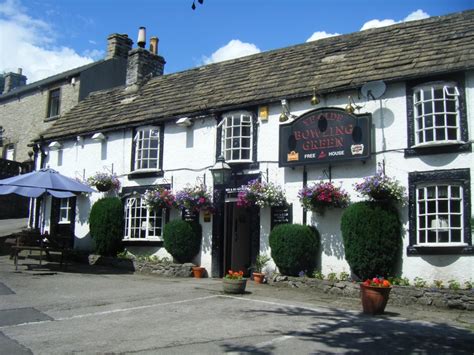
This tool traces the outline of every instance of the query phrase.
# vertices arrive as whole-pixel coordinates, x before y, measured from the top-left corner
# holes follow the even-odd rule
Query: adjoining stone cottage
[[[474,10],[454,14],[343,35],[170,74],[163,75],[164,59],[153,49],[136,48],[129,51],[126,86],[93,93],[59,119],[35,142],[41,149],[36,158],[37,168],[49,166],[68,176],[84,178],[104,169],[116,173],[120,179],[126,225],[123,240],[129,250],[166,256],[161,237],[164,224],[169,220],[183,217],[176,209],[150,212],[144,203],[143,193],[154,186],[164,186],[176,191],[188,185],[205,184],[210,188],[218,187],[221,192],[216,211],[210,218],[202,213],[199,218],[203,231],[202,249],[195,262],[205,266],[211,276],[222,276],[225,270],[247,268],[259,253],[269,253],[268,234],[281,215],[268,208],[236,208],[236,194],[241,186],[256,178],[282,186],[291,207],[283,212],[286,221],[315,225],[321,233],[320,269],[324,273],[350,271],[345,259],[340,229],[341,210],[330,210],[322,217],[302,209],[296,195],[302,186],[323,179],[341,183],[353,201],[359,200],[352,185],[383,167],[386,174],[399,180],[408,190],[408,205],[399,209],[404,226],[403,251],[399,268],[401,274],[409,279],[420,277],[427,281],[456,279],[462,282],[473,279],[474,262],[470,222],[472,215],[472,138],[474,105]],[[67,200],[54,205],[69,211],[65,220],[47,220],[46,230],[58,222],[71,227],[76,249],[86,249],[91,246],[87,220],[91,205],[103,195],[96,193],[91,196],[78,196],[74,202]],[[210,169],[222,154],[232,169],[232,181],[224,186],[215,186]],[[342,121],[343,142],[331,129],[324,134],[318,123],[322,117]],[[301,125],[306,125],[308,132],[294,135]],[[348,106],[359,107],[355,112],[351,112]],[[311,99],[316,93],[319,103]],[[352,134],[359,123],[358,134]]]

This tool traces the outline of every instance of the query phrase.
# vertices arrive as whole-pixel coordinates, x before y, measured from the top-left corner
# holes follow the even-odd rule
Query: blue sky
[[[147,27],[147,37],[155,35],[160,38],[159,51],[167,61],[165,72],[170,73],[225,59],[288,46],[306,42],[316,32],[315,39],[329,35],[352,33],[365,28],[425,17],[442,15],[474,8],[474,0],[402,0],[398,1],[356,0],[205,0],[203,5],[196,3],[196,10],[191,10],[192,0],[0,0],[0,72],[15,71],[17,67],[22,67],[30,82],[102,58],[105,54],[107,36],[111,33],[127,33],[135,42],[139,26]]]

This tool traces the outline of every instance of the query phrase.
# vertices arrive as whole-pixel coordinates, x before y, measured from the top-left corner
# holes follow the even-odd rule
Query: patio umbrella
[[[0,180],[0,194],[15,193],[23,196],[32,197],[38,197],[44,194],[49,194],[61,198],[70,197],[83,192],[87,193],[96,191],[84,184],[63,175],[52,169],[42,169],[37,171]]]

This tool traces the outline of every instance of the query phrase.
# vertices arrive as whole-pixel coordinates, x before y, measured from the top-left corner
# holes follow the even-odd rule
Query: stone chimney
[[[140,86],[153,77],[163,75],[165,62],[164,58],[157,53],[158,38],[152,40],[153,53],[145,49],[145,44],[144,40],[145,36],[144,32],[144,28],[140,28],[139,40],[138,40],[140,47],[131,50],[128,54],[126,82],[126,87]]]
[[[9,92],[18,87],[20,87],[26,85],[27,77],[23,75],[22,74],[22,68],[18,68],[18,72],[16,73],[11,72],[6,74],[4,74],[4,83],[3,94],[5,94]]]
[[[106,59],[118,58],[122,58],[127,59],[128,57],[128,53],[132,48],[133,41],[125,34],[121,34],[115,33],[108,36],[107,40],[108,40],[107,52]]]

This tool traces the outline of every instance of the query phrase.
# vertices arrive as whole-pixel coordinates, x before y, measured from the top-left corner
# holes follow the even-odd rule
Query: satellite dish
[[[385,92],[386,88],[386,84],[381,80],[377,81],[375,81],[369,82],[363,85],[361,89],[361,92],[363,96],[369,100],[375,100],[381,97]]]

